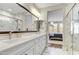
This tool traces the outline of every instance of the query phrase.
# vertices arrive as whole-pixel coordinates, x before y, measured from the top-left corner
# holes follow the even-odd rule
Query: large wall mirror
[[[39,18],[35,16],[31,13],[20,6],[18,4],[14,3],[0,3],[0,32],[4,31],[2,32],[7,31],[37,31],[38,29],[36,22],[37,23],[35,20],[39,20]]]

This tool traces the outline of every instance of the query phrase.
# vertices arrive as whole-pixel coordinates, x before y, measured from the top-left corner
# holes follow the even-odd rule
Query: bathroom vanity
[[[2,6],[5,6],[3,7],[2,8],[1,10],[0,8],[0,55],[38,55],[43,53],[46,47],[46,41],[47,43],[46,37],[46,33],[44,33],[40,32],[40,27],[41,29],[42,25],[41,23],[43,23],[38,21],[40,21],[38,16],[32,13],[30,9],[29,11],[29,8],[27,8],[22,5],[18,3],[14,3],[8,4],[8,3],[6,4],[0,4]],[[6,10],[6,8],[3,8],[8,6],[10,8],[7,8],[15,11],[13,12],[9,10]],[[45,32],[44,30],[43,32]]]
[[[41,34],[38,33],[34,33],[36,34],[32,34],[28,36],[24,36],[20,38],[16,38],[9,40],[1,40],[0,43],[0,54],[3,55],[38,55],[43,54],[44,51],[46,47],[46,34],[44,33],[39,33]]]

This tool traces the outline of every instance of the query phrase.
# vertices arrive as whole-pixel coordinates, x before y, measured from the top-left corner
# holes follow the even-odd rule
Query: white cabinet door
[[[41,42],[40,38],[37,38],[35,41],[35,53],[36,55],[40,54],[41,50]]]
[[[36,43],[35,48],[35,54],[38,55],[36,54],[41,54],[44,49],[46,45],[46,36],[42,36],[38,38],[37,38],[35,42]]]
[[[42,50],[43,49],[44,49],[46,45],[46,36],[43,36],[41,39]]]
[[[44,35],[39,37],[38,37],[34,39],[27,42],[25,42],[16,46],[10,48],[0,52],[1,55],[40,55],[43,51],[46,45],[46,35]]]
[[[46,46],[46,36],[43,36],[39,38],[41,39],[41,43],[40,46],[41,44],[40,50],[41,48],[41,53],[42,53]]]

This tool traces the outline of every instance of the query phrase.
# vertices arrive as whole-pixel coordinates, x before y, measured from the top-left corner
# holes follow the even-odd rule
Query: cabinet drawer
[[[13,55],[18,55],[22,53],[26,50],[27,50],[34,45],[34,41],[28,41],[30,42],[26,42],[13,47],[0,52],[1,55],[10,55],[8,54]]]

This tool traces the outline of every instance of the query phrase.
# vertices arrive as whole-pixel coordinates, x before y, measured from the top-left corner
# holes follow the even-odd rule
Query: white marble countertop
[[[15,46],[21,44],[25,42],[27,42],[34,39],[43,35],[45,35],[45,33],[34,33],[30,34],[30,35],[19,38],[15,38],[10,40],[11,39],[5,40],[1,40],[0,43],[0,51],[2,51]]]

